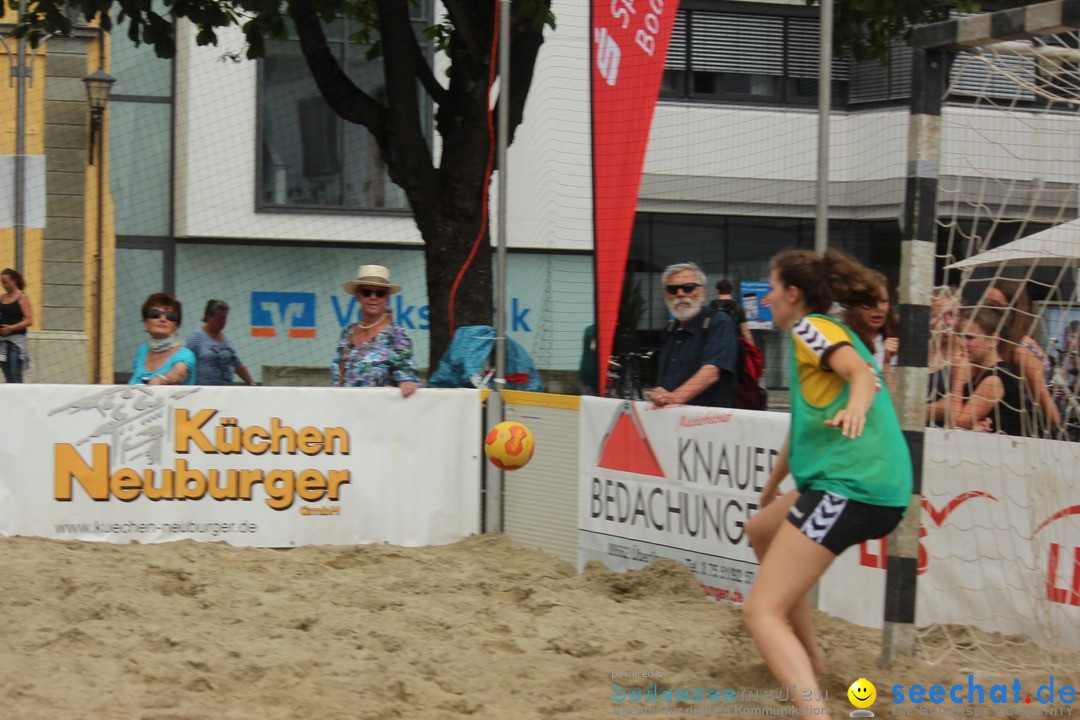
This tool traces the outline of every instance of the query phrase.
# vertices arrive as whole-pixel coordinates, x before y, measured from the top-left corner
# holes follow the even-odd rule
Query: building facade
[[[355,301],[340,288],[360,264],[386,264],[405,290],[392,301],[396,319],[410,331],[422,367],[438,361],[427,357],[428,315],[422,244],[400,189],[390,182],[365,131],[343,122],[327,110],[291,41],[270,43],[262,61],[237,60],[245,52],[240,32],[221,33],[217,47],[197,47],[191,25],[180,22],[176,59],[160,60],[148,48],[132,46],[120,32],[112,37],[107,66],[117,80],[109,110],[108,181],[116,250],[105,281],[107,376],[123,380],[143,334],[138,309],[147,294],[166,288],[185,302],[184,333],[197,327],[205,301],[222,298],[232,306],[228,330],[257,379],[275,368],[327,368],[340,329],[357,315]],[[817,10],[798,2],[682,0],[647,151],[626,276],[644,308],[636,322],[643,345],[651,344],[667,319],[658,276],[669,263],[691,260],[702,266],[711,282],[767,280],[769,257],[788,246],[812,247],[817,181]],[[508,330],[542,369],[572,372],[579,365],[584,328],[593,322],[589,18],[586,4],[554,2],[559,29],[549,33],[538,60],[532,91],[508,161]],[[889,66],[836,60],[830,126],[830,245],[852,253],[896,281],[899,276],[902,203],[906,173],[910,55],[898,47]],[[86,335],[92,300],[70,288],[84,289],[93,231],[49,216],[40,274],[27,277],[42,286],[44,329],[81,309],[82,323],[64,320],[63,331]],[[330,37],[351,77],[378,97],[378,74],[343,27]],[[757,337],[767,351],[767,384],[784,387],[784,338],[780,332],[761,330]],[[1024,132],[988,110],[954,106],[948,112],[975,113],[988,134]],[[78,236],[84,250],[77,263],[70,247],[47,245],[53,228]],[[428,24],[440,7],[418,5],[416,26]],[[1023,167],[1003,171],[1052,177],[1055,169]],[[85,207],[93,186],[86,168]],[[1050,168],[1056,157],[1035,160]],[[11,255],[6,234],[0,249]]]

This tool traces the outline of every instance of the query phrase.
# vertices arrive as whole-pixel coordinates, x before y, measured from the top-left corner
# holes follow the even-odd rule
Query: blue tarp
[[[428,386],[447,388],[489,386],[493,385],[493,379],[483,382],[489,371],[494,369],[495,330],[492,326],[479,325],[462,327],[456,331],[436,370],[429,379]],[[506,338],[506,389],[542,392],[543,387],[539,374],[527,352],[516,341]]]

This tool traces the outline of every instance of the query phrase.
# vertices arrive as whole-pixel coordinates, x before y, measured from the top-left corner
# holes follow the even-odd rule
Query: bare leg
[[[800,495],[797,491],[792,490],[769,504],[750,519],[747,525],[748,540],[761,564],[771,543],[781,524],[787,524],[786,516]],[[828,670],[823,653],[816,639],[812,619],[808,596],[804,593],[792,610],[789,617],[794,631],[810,657],[814,671],[818,674],[825,674]]]
[[[749,597],[743,607],[743,618],[768,666],[781,685],[793,685],[797,688],[796,703],[800,708],[815,708],[815,716],[829,717],[825,703],[817,697],[817,683],[810,654],[787,621],[798,603],[829,566],[835,556],[827,549],[806,537],[789,523],[783,522],[773,538]]]

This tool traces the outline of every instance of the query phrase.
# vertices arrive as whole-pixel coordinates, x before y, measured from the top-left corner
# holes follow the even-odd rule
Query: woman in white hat
[[[390,282],[390,272],[387,267],[376,265],[361,265],[358,270],[356,279],[344,284],[344,290],[356,297],[361,309],[361,320],[345,326],[337,344],[335,357],[331,365],[332,385],[343,387],[375,387],[398,386],[405,398],[414,393],[420,385],[420,379],[414,362],[411,342],[404,328],[394,323],[388,306],[389,296],[401,291],[401,286]]]

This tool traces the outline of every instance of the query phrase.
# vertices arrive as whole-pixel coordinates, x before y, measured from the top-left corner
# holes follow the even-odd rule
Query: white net
[[[1080,38],[1073,33],[991,44],[955,55],[942,110],[936,284],[931,316],[929,425],[926,441],[918,611],[920,652],[933,663],[960,652],[973,668],[1016,669],[1075,667],[1075,651],[1080,650],[1080,490],[1076,486],[1080,461],[1079,375],[1080,313],[1077,290],[1080,261],[1080,116]]]

